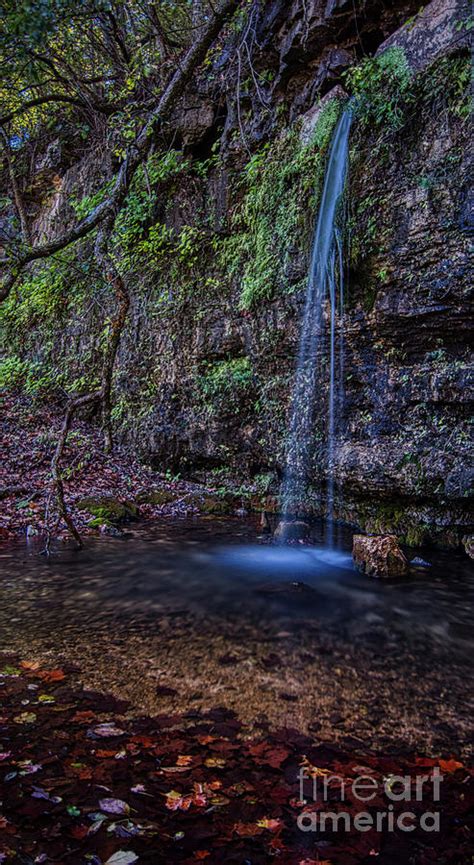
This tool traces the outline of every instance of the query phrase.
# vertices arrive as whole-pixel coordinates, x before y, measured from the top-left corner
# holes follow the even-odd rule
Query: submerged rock
[[[120,528],[116,526],[111,526],[106,524],[102,524],[99,529],[101,534],[113,537],[124,537],[124,532]]]
[[[275,531],[274,536],[275,539],[284,541],[299,540],[303,540],[307,538],[309,534],[309,525],[303,521],[291,521],[282,520],[279,523]]]
[[[426,569],[431,567],[431,563],[425,560],[420,557],[416,557],[410,561],[410,565],[411,567],[422,568]]]
[[[397,538],[393,535],[381,535],[375,536],[353,535],[353,560],[358,569],[369,576],[382,578],[407,575],[409,571],[409,563],[399,545]]]
[[[121,501],[111,496],[106,496],[92,497],[81,498],[76,504],[76,508],[86,511],[94,517],[98,527],[109,524],[116,524],[125,523],[138,518],[139,514],[139,508],[135,503],[128,501]]]

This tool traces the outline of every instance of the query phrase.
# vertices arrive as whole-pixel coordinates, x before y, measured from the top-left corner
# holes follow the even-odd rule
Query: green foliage
[[[22,38],[26,44],[37,46],[43,45],[48,34],[56,29],[61,20],[81,11],[87,12],[89,5],[89,0],[39,0],[3,0],[1,14],[2,25],[6,31]],[[105,9],[109,4],[102,0],[96,0],[96,9]]]
[[[140,166],[134,178],[125,204],[116,221],[112,243],[119,252],[122,264],[125,268],[131,268],[138,262],[142,261],[144,252],[153,255],[153,249],[137,242],[142,239],[146,228],[152,221],[159,194],[163,191],[159,187],[188,168],[188,163],[182,160],[179,151],[171,150],[164,153],[157,153],[149,157],[145,166]]]
[[[58,389],[58,377],[56,371],[37,361],[23,360],[16,355],[12,355],[0,361],[0,391],[20,391],[33,398],[45,398]]]
[[[42,320],[56,320],[60,317],[60,313],[67,303],[67,296],[65,288],[70,278],[67,268],[55,258],[51,258],[46,263],[37,265],[25,277],[21,283],[17,298],[12,294],[0,308],[0,324],[13,327],[17,330],[33,326]]]
[[[22,386],[28,374],[29,368],[29,363],[20,359],[15,355],[4,358],[0,361],[0,391],[11,390],[17,390]]]
[[[302,142],[299,129],[293,128],[271,145],[266,145],[251,157],[244,170],[241,182],[243,199],[233,218],[232,234],[220,251],[222,266],[232,280],[241,279],[240,307],[246,310],[258,303],[272,298],[278,290],[287,291],[294,289],[290,276],[290,264],[295,255],[308,253],[311,230],[324,175],[326,153],[340,112],[340,101],[334,98],[323,107],[311,140],[307,143]]]
[[[197,386],[203,403],[211,414],[224,411],[234,412],[250,394],[253,389],[253,372],[249,358],[235,358],[230,360],[219,361],[208,365],[203,373],[197,378]]]
[[[350,68],[344,75],[347,87],[355,99],[355,114],[365,126],[374,125],[378,127],[387,126],[392,129],[399,129],[403,125],[405,108],[411,94],[412,76],[404,51],[401,47],[393,47],[378,56],[365,58],[358,64]]]
[[[81,247],[71,248],[62,253],[36,265],[27,273],[17,289],[0,306],[0,349],[5,355],[2,365],[1,386],[10,389],[19,389],[36,399],[55,394],[79,394],[87,391],[95,386],[97,371],[95,364],[97,360],[84,348],[80,358],[68,343],[67,332],[69,327],[74,327],[75,316],[87,297],[90,306],[96,287],[90,261],[83,255],[84,251]]]
[[[394,46],[378,56],[364,59],[344,73],[346,85],[355,99],[355,113],[364,130],[373,129],[383,133],[384,137],[403,128],[410,118],[412,106],[429,105],[431,109],[438,107],[466,119],[470,113],[470,94],[471,66],[469,56],[454,56],[444,57],[415,77],[412,73],[403,49]]]
[[[471,80],[472,74],[471,61],[468,56],[442,57],[419,81],[420,96],[423,101],[435,107],[438,106],[442,109],[450,111],[455,116],[465,119],[470,118],[471,108]]]

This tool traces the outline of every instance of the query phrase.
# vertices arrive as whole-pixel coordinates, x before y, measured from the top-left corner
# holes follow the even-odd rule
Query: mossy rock
[[[138,497],[137,501],[140,503],[161,506],[173,502],[183,495],[171,490],[154,490],[154,491],[143,493]]]
[[[196,493],[186,499],[187,503],[196,507],[202,514],[227,515],[232,515],[239,506],[240,501],[230,496],[213,495],[208,493]]]
[[[277,514],[281,512],[281,507],[279,499],[277,496],[263,495],[253,495],[250,500],[250,509],[255,512],[259,513],[262,512],[274,514]]]
[[[112,497],[106,496],[100,497],[86,497],[76,502],[76,508],[89,512],[95,519],[94,524],[100,524],[111,525],[129,522],[138,519],[139,515],[139,508],[135,503],[128,501],[121,501]]]

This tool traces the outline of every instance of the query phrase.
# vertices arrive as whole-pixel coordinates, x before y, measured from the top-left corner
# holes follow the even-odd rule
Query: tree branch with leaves
[[[118,216],[123,208],[138,168],[146,162],[156,134],[176,106],[209,50],[227,22],[242,4],[242,0],[222,0],[217,6],[204,12],[200,3],[200,24],[197,29],[194,20],[190,44],[183,51],[180,47],[167,50],[164,66],[169,78],[160,80],[163,70],[141,86],[139,79],[130,78],[129,93],[141,93],[144,98],[137,110],[132,98],[131,112],[137,111],[135,122],[137,132],[125,148],[123,160],[104,197],[89,213],[62,233],[42,243],[32,243],[26,215],[19,199],[14,176],[9,175],[22,229],[21,237],[0,261],[5,271],[0,286],[0,302],[6,300],[24,272],[35,262],[48,259],[97,231],[94,249],[95,260],[107,282],[112,286],[116,307],[108,328],[99,387],[68,401],[51,465],[51,471],[60,515],[79,547],[82,542],[66,504],[61,464],[71,427],[77,413],[86,408],[101,408],[105,451],[112,449],[112,436],[110,415],[113,371],[130,303],[130,295],[118,261],[111,252],[109,243]],[[105,46],[106,60],[95,88],[80,79],[93,71],[90,63],[80,72],[77,56],[59,57],[55,48],[49,56],[37,47],[32,51],[30,36],[26,37],[26,51],[35,56],[40,67],[46,66],[51,74],[48,92],[26,100],[18,97],[14,106],[6,110],[0,101],[0,110],[4,123],[4,143],[8,166],[12,168],[11,147],[14,140],[26,146],[42,126],[44,116],[36,112],[63,105],[67,111],[74,107],[113,118],[121,102],[104,93],[104,80],[119,82],[136,66],[136,58],[141,56],[144,34],[128,22],[122,4],[104,2],[79,4],[84,14],[78,24],[64,0],[62,26],[84,34],[85,17],[96,16],[92,39],[85,37],[91,58],[100,44]],[[164,45],[169,22],[156,18],[156,4],[151,3],[146,15],[141,15],[140,22],[148,21],[148,38]],[[130,0],[129,14],[144,6]],[[22,125],[30,117],[31,128]],[[50,90],[59,85],[60,93]]]

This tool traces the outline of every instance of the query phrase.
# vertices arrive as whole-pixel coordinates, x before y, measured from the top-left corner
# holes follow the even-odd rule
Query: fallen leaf
[[[445,760],[439,759],[439,767],[442,772],[451,773],[456,771],[461,768],[464,768],[463,764],[453,759],[449,760]]]
[[[99,801],[99,805],[102,811],[110,814],[121,815],[127,815],[130,813],[130,809],[129,805],[125,802],[121,800],[113,798],[104,798]]]
[[[182,755],[178,756],[177,761],[176,761],[178,766],[189,766],[192,762],[192,756],[188,755]]]
[[[212,768],[222,768],[226,766],[226,762],[223,758],[213,757],[205,759],[205,766]]]
[[[102,738],[124,736],[126,732],[119,728],[113,723],[103,723],[92,729],[92,735]]]
[[[19,715],[15,716],[13,719],[15,723],[21,724],[25,724],[34,723],[37,717],[35,713],[29,712],[24,712]]]
[[[130,865],[138,861],[138,856],[132,851],[116,851],[105,863],[105,865]]]
[[[38,671],[37,676],[43,681],[49,683],[61,681],[65,678],[65,674],[63,670],[59,669],[54,669],[52,670]]]
[[[267,829],[270,831],[275,832],[282,828],[284,824],[281,820],[277,819],[272,819],[264,818],[257,821],[257,825],[262,828]]]

